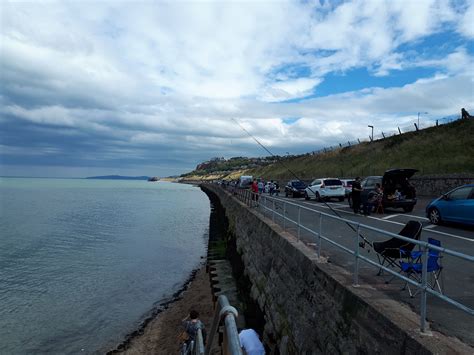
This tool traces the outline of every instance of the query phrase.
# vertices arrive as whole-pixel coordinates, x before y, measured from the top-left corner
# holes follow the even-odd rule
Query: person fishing
[[[362,189],[360,181],[361,181],[360,177],[356,177],[356,178],[352,185],[352,205],[354,213],[355,214],[360,213],[361,196]]]
[[[281,164],[288,172],[298,180],[301,180],[296,173],[289,168],[284,162],[284,161],[279,159],[264,145],[234,118],[230,119],[239,126],[242,131],[243,131],[251,138],[271,156],[276,159],[277,163]],[[372,245],[372,242],[365,237],[361,232],[357,232],[359,237],[363,240],[359,242],[360,247],[365,248],[365,244]],[[331,205],[324,201],[323,200],[324,205],[335,215],[341,218],[339,214]],[[360,209],[360,194],[362,190],[360,183],[360,177],[358,177],[360,190],[359,193],[359,197],[358,204],[354,205],[358,212]],[[346,222],[346,224],[352,231],[356,232],[356,230],[350,223]],[[356,209],[354,209],[355,214],[356,213]],[[316,192],[312,191],[314,194]],[[311,187],[308,188],[311,190]],[[367,251],[370,252],[370,249]]]

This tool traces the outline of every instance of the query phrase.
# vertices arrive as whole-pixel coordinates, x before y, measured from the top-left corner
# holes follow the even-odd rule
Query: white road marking
[[[449,233],[435,230],[428,228],[427,232],[442,235],[460,239],[470,242],[474,242],[474,239],[472,239]],[[370,216],[368,216],[365,218],[373,219],[388,223],[404,226],[406,224],[399,222],[393,221],[386,219],[378,218]],[[329,209],[329,207],[322,205],[317,205],[312,203],[304,202],[306,201],[302,201],[300,202],[309,205],[313,207],[317,207],[327,209]],[[353,212],[336,208],[332,208],[333,210],[344,213],[353,215]],[[422,228],[426,230],[428,226]]]
[[[335,203],[331,203],[330,202],[331,206],[346,207],[348,206],[347,204]]]
[[[398,216],[405,216],[415,218],[424,220],[429,221],[429,219],[425,217],[419,216],[408,214],[401,214]]]
[[[423,228],[426,229],[431,229],[436,227],[437,226],[432,224],[430,225],[429,225]]]
[[[389,215],[381,218],[382,220],[386,220],[394,217],[400,216],[399,214],[395,214],[393,215]]]

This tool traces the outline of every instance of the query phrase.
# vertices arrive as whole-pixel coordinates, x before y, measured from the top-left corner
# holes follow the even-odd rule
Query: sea
[[[198,187],[177,183],[119,180],[13,178],[0,178],[0,354],[88,354],[105,353],[121,342],[164,302],[169,302],[177,291],[181,289],[193,271],[200,266],[207,249],[210,212],[210,201]]]

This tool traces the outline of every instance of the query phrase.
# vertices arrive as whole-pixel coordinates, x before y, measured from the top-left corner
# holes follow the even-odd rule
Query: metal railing
[[[433,250],[465,260],[469,262],[474,262],[474,256],[465,254],[452,250],[430,244],[426,242],[404,237],[400,235],[347,219],[319,211],[291,202],[275,198],[260,194],[256,194],[249,190],[231,189],[232,193],[240,200],[250,207],[257,207],[263,210],[263,215],[267,212],[271,213],[271,219],[275,223],[275,217],[279,217],[283,219],[283,229],[286,230],[288,222],[297,227],[297,237],[300,242],[301,238],[301,230],[306,231],[317,238],[317,246],[316,253],[319,259],[321,255],[321,242],[324,241],[354,256],[353,279],[353,286],[359,286],[359,259],[377,268],[385,271],[395,277],[409,284],[419,288],[421,296],[420,305],[420,328],[422,332],[426,332],[427,293],[428,293],[442,300],[467,313],[474,317],[474,309],[467,306],[431,288],[428,283],[428,278],[427,263],[429,251]],[[418,282],[360,254],[361,242],[362,237],[361,230],[371,231],[389,237],[393,237],[419,246],[422,253],[421,259],[422,269],[421,282]],[[353,226],[355,231],[354,240],[354,249],[349,248],[323,235],[322,230],[323,220],[339,220],[340,221]],[[307,227],[301,223],[301,211],[306,211],[316,214],[319,220],[319,230],[315,230]],[[287,217],[287,206],[292,206],[297,208],[297,221]],[[277,210],[278,204],[281,205],[282,213]]]
[[[213,344],[215,335],[219,326],[224,325],[222,353],[224,354],[237,355],[242,355],[242,350],[240,344],[236,322],[236,318],[238,317],[238,311],[230,305],[226,295],[220,295],[218,298],[217,306],[215,311],[212,325],[209,334],[209,338],[205,350],[205,355],[209,354]]]
[[[196,338],[196,342],[192,352],[193,355],[204,355],[205,348],[204,347],[204,341],[201,328],[198,328]]]

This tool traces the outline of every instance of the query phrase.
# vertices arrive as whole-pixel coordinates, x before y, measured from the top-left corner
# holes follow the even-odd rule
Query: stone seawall
[[[461,186],[465,184],[474,183],[474,174],[452,174],[448,175],[426,175],[417,177],[416,175],[409,180],[415,186],[418,196],[439,196],[447,192],[456,187]]]
[[[251,296],[259,305],[265,316],[264,339],[274,339],[280,354],[306,354],[347,353],[391,354],[412,353],[422,354],[439,353],[472,353],[472,349],[458,340],[433,332],[431,336],[421,335],[419,331],[419,317],[406,306],[390,299],[380,292],[367,285],[352,287],[352,275],[342,268],[318,259],[313,251],[254,210],[246,207],[227,192],[214,185],[201,185],[202,189],[209,195],[218,196],[228,222],[228,235],[233,238],[244,267],[244,271],[251,283]]]

